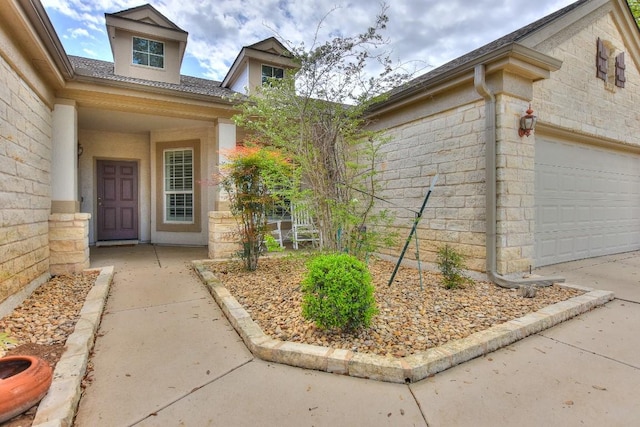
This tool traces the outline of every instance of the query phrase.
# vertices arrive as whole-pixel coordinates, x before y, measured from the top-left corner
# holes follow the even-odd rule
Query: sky
[[[241,48],[273,36],[290,46],[311,46],[315,40],[321,43],[338,36],[353,36],[363,32],[374,23],[383,3],[373,0],[105,0],[41,0],[65,49],[68,54],[113,62],[104,21],[104,14],[116,12],[148,3],[189,34],[181,74],[222,81]],[[405,71],[424,73],[574,2],[570,0],[391,0],[386,3],[389,20],[386,30],[382,34],[388,42],[385,47],[394,63],[403,66]]]

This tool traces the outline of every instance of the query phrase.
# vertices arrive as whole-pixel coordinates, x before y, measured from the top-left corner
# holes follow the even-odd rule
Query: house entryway
[[[130,241],[138,240],[138,166],[136,161],[121,161],[97,160],[97,242]]]

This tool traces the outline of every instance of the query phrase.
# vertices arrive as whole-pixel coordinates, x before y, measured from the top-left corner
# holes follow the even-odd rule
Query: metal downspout
[[[486,193],[486,269],[488,278],[499,286],[507,288],[517,288],[528,285],[549,286],[555,282],[564,282],[565,278],[557,277],[544,277],[521,279],[508,279],[496,273],[497,265],[497,227],[496,152],[497,141],[496,128],[496,98],[486,84],[485,66],[480,64],[475,66],[474,73],[474,84],[476,91],[485,99],[485,151]]]

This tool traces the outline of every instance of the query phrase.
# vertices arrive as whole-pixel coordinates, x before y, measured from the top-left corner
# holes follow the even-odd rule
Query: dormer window
[[[274,67],[266,65],[262,65],[262,85],[267,84],[271,78],[275,78],[282,79],[284,76],[284,69],[282,68]]]
[[[164,43],[138,37],[133,37],[132,64],[146,66],[156,68],[164,68]]]

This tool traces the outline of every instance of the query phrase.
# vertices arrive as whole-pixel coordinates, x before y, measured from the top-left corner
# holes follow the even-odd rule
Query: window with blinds
[[[167,223],[193,223],[194,219],[194,168],[193,149],[173,149],[164,151],[164,221]]]

